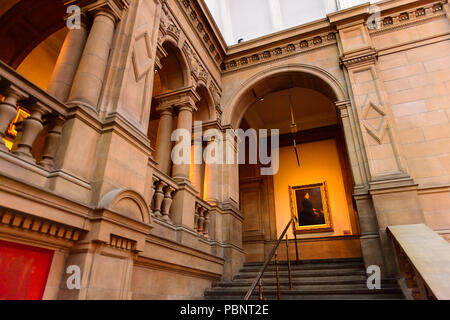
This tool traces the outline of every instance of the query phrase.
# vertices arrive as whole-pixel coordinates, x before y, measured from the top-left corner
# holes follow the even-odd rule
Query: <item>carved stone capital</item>
[[[366,50],[358,52],[348,55],[341,56],[340,59],[341,66],[344,66],[349,69],[350,68],[360,66],[366,64],[375,64],[378,59],[378,52],[374,49],[368,49],[370,50]]]
[[[339,111],[341,118],[346,118],[349,116],[348,111],[348,110],[351,106],[351,102],[348,100],[344,101],[340,101],[335,103],[336,107]]]
[[[158,101],[159,105],[158,109],[161,110],[172,108],[176,108],[179,112],[180,111],[188,109],[194,112],[197,110],[196,103],[200,101],[200,97],[192,86],[187,88],[183,88],[178,90],[165,93],[154,98]]]
[[[92,15],[103,14],[108,14],[112,18],[117,21],[121,20],[125,11],[128,9],[130,0],[71,0],[66,2],[66,6],[67,5],[75,4],[73,5],[79,5],[83,12],[83,13],[87,13]]]

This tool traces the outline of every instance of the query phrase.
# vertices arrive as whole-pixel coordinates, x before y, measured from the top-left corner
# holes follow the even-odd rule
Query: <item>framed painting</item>
[[[316,184],[299,186],[289,186],[290,199],[291,205],[291,212],[294,217],[296,217],[295,228],[295,233],[309,233],[328,232],[333,231],[332,222],[328,204],[328,197],[327,193],[326,182]]]

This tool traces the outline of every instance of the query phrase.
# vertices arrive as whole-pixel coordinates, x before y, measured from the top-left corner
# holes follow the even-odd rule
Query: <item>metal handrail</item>
[[[244,296],[244,300],[249,300],[255,289],[265,272],[270,262],[276,253],[279,246],[286,234],[289,228],[294,221],[296,221],[296,217],[293,217],[289,222],[281,235],[278,240],[276,244],[272,250],[269,255],[252,284],[245,297]],[[295,240],[296,252],[297,264],[298,262],[298,251],[296,235],[295,230],[294,232]],[[260,295],[262,295],[262,292],[260,292]],[[260,283],[260,287],[262,287],[261,285]]]

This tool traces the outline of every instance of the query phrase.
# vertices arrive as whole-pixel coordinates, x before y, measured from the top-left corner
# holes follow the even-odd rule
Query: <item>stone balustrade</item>
[[[209,238],[210,228],[210,207],[208,203],[200,199],[197,199],[195,208],[194,221],[194,228],[198,233],[206,238]]]
[[[410,292],[409,293],[413,299],[420,300],[450,300],[450,270],[448,266],[450,265],[450,244],[443,239],[439,235],[424,224],[410,224],[411,225],[388,226],[387,233],[391,238],[396,257],[398,268]]]
[[[54,160],[61,139],[62,129],[66,116],[67,108],[64,104],[35,85],[20,75],[4,63],[0,61],[0,93],[3,98],[0,104],[0,151],[13,153],[20,158],[39,165],[49,170],[53,168]],[[16,117],[19,105],[29,112],[30,116],[26,118],[20,123],[16,124],[16,128],[17,134],[14,138],[13,146],[11,150],[7,148],[3,140],[6,132],[11,123]],[[41,138],[43,142],[36,146],[36,139]]]
[[[177,185],[171,178],[160,172],[156,170],[152,179],[153,179],[152,191],[150,205],[151,213],[154,218],[159,219],[171,223],[170,211],[172,206],[174,196],[178,189]]]

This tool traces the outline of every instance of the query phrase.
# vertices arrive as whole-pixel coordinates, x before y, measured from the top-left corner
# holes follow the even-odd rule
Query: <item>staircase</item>
[[[286,262],[278,262],[279,268],[281,295],[281,300],[311,300],[344,299],[356,300],[361,299],[405,299],[395,279],[383,279],[381,285],[381,290],[369,290],[366,285],[367,277],[362,259],[335,259],[333,260],[321,260],[301,261],[299,265],[291,262],[293,285],[293,291],[289,287],[289,279],[288,266]],[[211,289],[206,290],[205,298],[209,300],[242,300],[259,271],[263,263],[245,263],[244,266],[231,282],[215,282]],[[277,298],[277,288],[275,266],[272,262],[268,267],[263,277],[263,295],[265,300],[273,300]],[[257,300],[259,295],[259,287],[258,286],[250,299]]]

